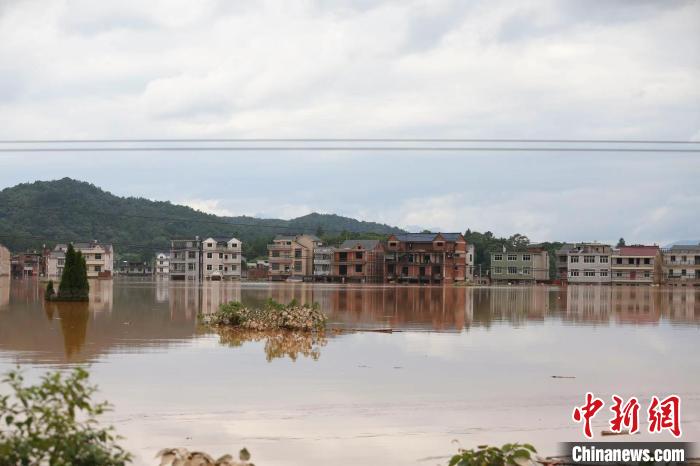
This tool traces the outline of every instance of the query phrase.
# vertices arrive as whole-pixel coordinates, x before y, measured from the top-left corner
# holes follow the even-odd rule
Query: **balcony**
[[[273,244],[268,244],[267,249],[271,251],[274,250],[286,250],[290,251],[292,250],[292,246],[291,245]]]

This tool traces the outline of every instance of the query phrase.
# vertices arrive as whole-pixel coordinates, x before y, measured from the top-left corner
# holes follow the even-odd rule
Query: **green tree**
[[[96,419],[111,407],[107,402],[96,403],[91,399],[97,388],[88,384],[89,373],[81,368],[76,368],[65,376],[58,372],[45,374],[37,385],[25,386],[22,374],[18,371],[9,372],[2,381],[12,390],[12,395],[0,396],[0,440],[0,466],[32,465],[71,466],[123,466],[132,459],[116,442],[118,438],[111,427],[101,427]]]
[[[69,244],[65,255],[65,261],[58,292],[55,299],[64,300],[86,300],[89,292],[89,283],[87,277],[87,268],[85,260],[80,251],[76,252],[72,244]]]
[[[618,248],[626,245],[625,241],[623,237],[621,237],[618,242],[616,247]]]

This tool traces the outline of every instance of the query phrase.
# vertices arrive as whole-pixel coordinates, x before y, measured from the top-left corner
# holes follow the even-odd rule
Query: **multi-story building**
[[[498,283],[534,283],[546,281],[550,280],[549,267],[549,256],[547,250],[537,245],[531,245],[520,251],[513,251],[491,252],[491,267],[490,265],[491,281]]]
[[[150,263],[146,262],[136,261],[124,261],[119,264],[118,271],[119,275],[131,276],[153,276],[153,268]]]
[[[612,264],[611,268],[613,284],[656,284],[661,283],[663,276],[661,249],[657,246],[634,245],[632,246],[622,246],[613,250],[611,258]]]
[[[566,283],[568,279],[568,253],[575,245],[571,243],[565,243],[561,248],[556,251],[555,264],[556,262],[556,279]]]
[[[384,278],[390,282],[441,283],[451,283],[466,280],[467,250],[467,242],[461,233],[409,233],[407,234],[392,235],[388,238],[384,256]]]
[[[242,243],[239,239],[233,238],[210,237],[202,241],[202,274],[204,279],[213,280],[226,280],[241,279],[241,274]]]
[[[246,278],[249,280],[268,280],[269,262],[266,260],[258,260],[258,261],[247,262]]]
[[[333,249],[332,271],[331,275],[333,280],[338,280],[343,282],[350,281],[365,283],[379,283],[383,282],[384,267],[384,248],[380,241],[376,240],[346,240],[337,248]]]
[[[700,244],[696,245],[675,245],[663,251],[663,268],[664,280],[666,284],[677,286],[700,286]]]
[[[305,280],[313,278],[313,257],[315,248],[323,245],[320,239],[314,235],[302,234],[303,235],[287,236],[279,235],[274,238],[273,243],[268,246],[270,268],[269,273],[270,279],[275,281],[280,280],[294,279]]]
[[[42,270],[44,267],[44,260],[43,255],[41,252],[34,250],[28,250],[28,251],[17,254],[11,257],[11,275],[16,278],[31,277],[37,277],[42,275]]]
[[[331,276],[332,268],[332,260],[334,252],[334,248],[326,246],[318,246],[314,248],[313,255],[313,272],[314,280],[321,281],[329,281]]]
[[[197,236],[193,239],[177,239],[171,240],[170,263],[169,265],[170,279],[175,280],[202,280],[202,250],[200,238]]]
[[[170,254],[161,252],[156,254],[154,265],[154,273],[157,278],[165,278],[169,277],[170,271]]]
[[[88,278],[111,278],[113,274],[114,264],[114,252],[113,245],[96,241],[78,242],[72,244],[76,252],[80,252],[85,260],[86,264]],[[55,246],[53,250],[49,251],[47,250],[44,255],[46,263],[46,275],[50,278],[60,278],[62,274],[65,263],[65,254],[69,246],[63,242]]]
[[[568,274],[567,279],[570,284],[610,284],[612,280],[611,273],[611,264],[612,248],[608,245],[596,243],[576,243],[567,251],[567,266]]]
[[[0,276],[9,276],[11,272],[11,254],[9,249],[0,244]]]
[[[475,272],[475,268],[476,252],[474,244],[467,244],[466,255],[466,259],[465,276],[466,280],[471,281],[475,280],[474,279]]]

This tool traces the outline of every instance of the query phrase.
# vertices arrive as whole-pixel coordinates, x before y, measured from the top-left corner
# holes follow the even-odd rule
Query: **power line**
[[[192,146],[188,147],[107,147],[47,148],[43,147],[33,148],[0,148],[0,153],[50,153],[73,152],[183,152],[187,151],[228,152],[260,151],[275,152],[300,151],[340,151],[344,152],[389,151],[393,152],[402,151],[479,152],[601,152],[610,153],[615,152],[638,153],[700,153],[700,147],[691,149],[657,148],[607,148],[593,147],[589,148],[575,147],[449,147],[439,146],[423,147],[369,146],[348,147],[338,146],[311,146],[307,147],[279,146],[262,147],[258,146],[229,146],[225,147]]]
[[[520,138],[113,138],[109,139],[33,139],[0,140],[0,144],[65,144],[102,143],[159,143],[208,142],[212,143],[259,142],[403,142],[412,143],[435,142],[455,143],[459,142],[520,143],[590,143],[599,144],[603,143],[626,144],[700,144],[700,141],[676,140],[622,139],[542,139]]]

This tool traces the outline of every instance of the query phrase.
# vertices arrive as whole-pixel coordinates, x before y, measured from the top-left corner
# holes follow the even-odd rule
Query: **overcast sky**
[[[0,139],[276,137],[590,138],[700,140],[700,1],[468,1],[464,0],[386,1],[262,1],[90,0],[80,1],[0,0]],[[396,225],[462,231],[468,228],[504,235],[520,232],[536,240],[582,240],[660,242],[700,238],[700,156],[696,154],[524,153],[435,153],[425,152],[174,153],[0,154],[0,187],[67,176],[89,181],[114,193],[177,202],[218,214],[290,218],[314,211],[339,214]]]

